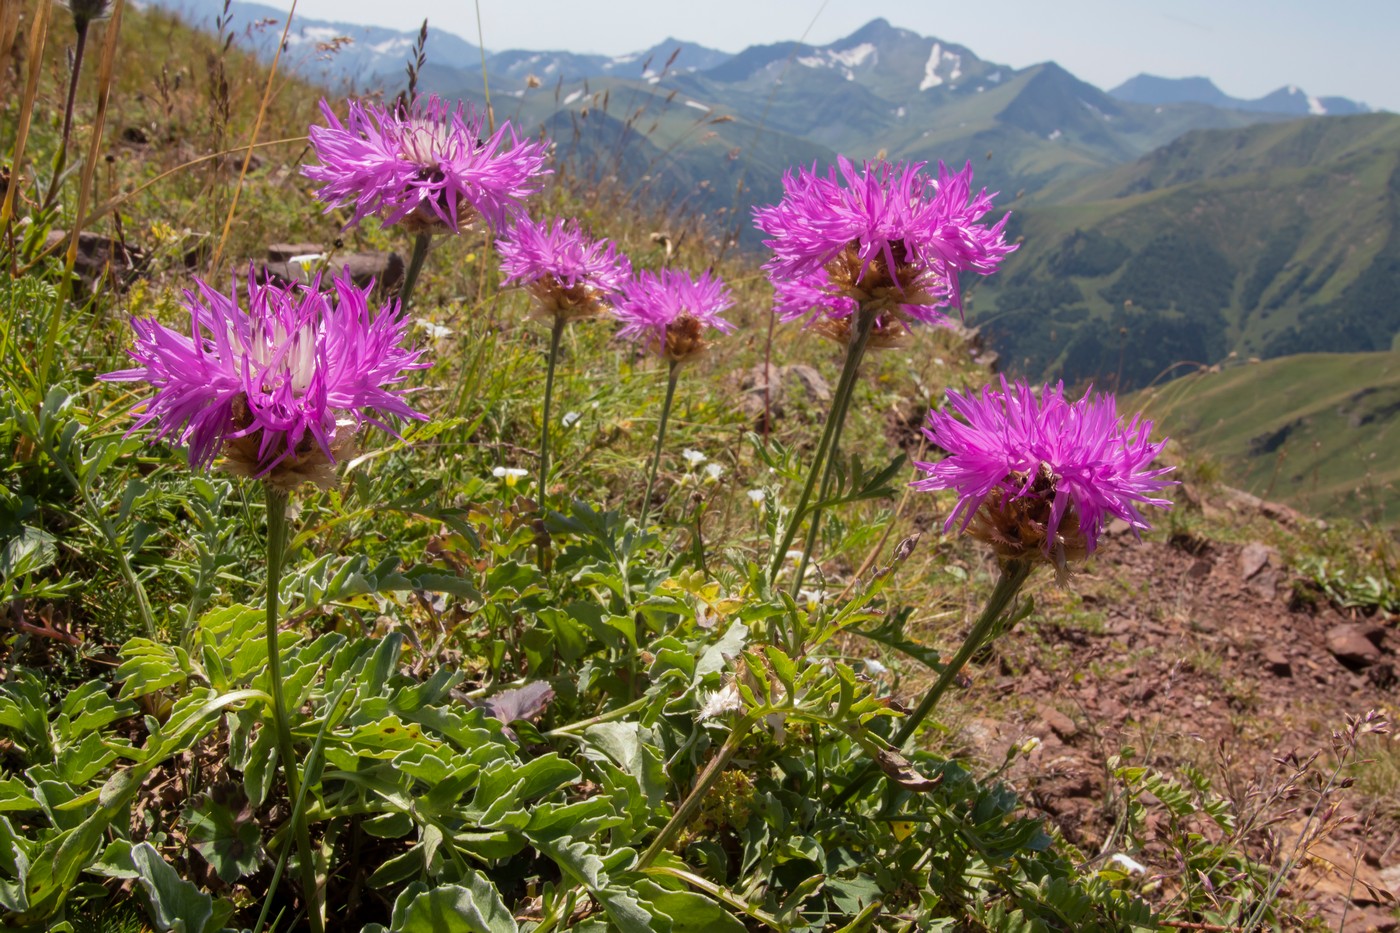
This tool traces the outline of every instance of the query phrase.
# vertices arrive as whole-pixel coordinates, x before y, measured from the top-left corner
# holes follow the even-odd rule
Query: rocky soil
[[[1134,761],[1169,773],[1187,764],[1210,776],[1213,789],[1232,801],[1237,813],[1257,814],[1258,828],[1246,836],[1245,850],[1262,865],[1277,865],[1297,846],[1299,866],[1281,893],[1289,908],[1318,926],[1350,932],[1400,929],[1395,908],[1400,891],[1400,787],[1360,780],[1361,769],[1400,761],[1396,735],[1365,735],[1353,758],[1377,760],[1342,771],[1339,782],[1358,777],[1356,787],[1333,787],[1314,819],[1307,821],[1335,764],[1334,734],[1370,711],[1393,718],[1400,656],[1400,632],[1393,620],[1340,611],[1299,587],[1278,552],[1262,542],[1223,543],[1187,534],[1136,543],[1122,526],[1105,542],[1098,557],[1063,590],[1044,584],[1035,595],[1041,608],[1020,630],[998,644],[999,660],[983,668],[962,703],[969,710],[983,690],[1014,698],[992,711],[970,713],[961,735],[986,762],[1000,765],[1012,745],[1034,749],[1017,756],[1005,777],[1087,857],[1108,860],[1119,852],[1142,864],[1141,883],[1158,897],[1170,898],[1182,887],[1181,864],[1173,853],[1163,811],[1149,795],[1143,847],[1125,838],[1122,788],[1106,763],[1128,745],[1139,752]],[[1283,523],[1308,524],[1284,508],[1233,495],[1222,508],[1264,514]],[[1298,770],[1315,753],[1321,753],[1303,775]]]

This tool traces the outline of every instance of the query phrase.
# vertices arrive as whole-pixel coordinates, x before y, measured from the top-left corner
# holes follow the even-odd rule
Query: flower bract
[[[734,304],[732,295],[723,282],[706,271],[694,279],[683,270],[665,269],[659,273],[643,272],[624,284],[614,312],[624,325],[620,331],[621,336],[637,339],[672,362],[682,362],[706,350],[705,328],[712,328],[728,334],[736,326],[719,315]]]
[[[386,225],[405,223],[413,232],[456,231],[472,224],[478,215],[499,230],[520,207],[520,202],[540,189],[544,173],[545,144],[519,138],[508,120],[483,139],[484,118],[463,102],[452,106],[434,96],[416,99],[408,109],[351,101],[343,124],[323,99],[320,107],[328,125],[309,127],[309,139],[321,164],[304,166],[303,174],[322,185],[317,195],[332,208],[349,206],[353,211],[350,227],[375,214]]]
[[[336,462],[347,450],[364,422],[393,432],[389,419],[424,419],[405,400],[399,387],[409,370],[427,368],[420,351],[399,346],[408,322],[393,304],[371,312],[369,290],[354,285],[347,272],[332,281],[329,293],[322,291],[319,278],[309,285],[258,284],[251,271],[241,295],[236,281],[227,295],[197,278],[194,289],[185,291],[183,304],[190,317],[188,330],[176,330],[149,318],[132,318],[137,341],[129,353],[137,366],[101,376],[106,381],[148,381],[155,393],[135,406],[133,432],[150,426],[152,441],[169,440],[187,447],[190,466],[206,469],[223,453],[225,468],[290,488],[305,480],[328,484]]]
[[[1152,424],[1135,415],[1127,424],[1118,416],[1114,395],[1088,393],[1077,401],[1066,400],[1062,385],[1044,386],[1038,396],[1024,381],[1009,385],[1003,377],[999,387],[987,387],[979,395],[948,390],[948,408],[930,413],[925,436],[949,455],[939,462],[915,464],[928,476],[911,485],[922,490],[952,489],[960,496],[944,527],[968,530],[990,543],[1004,557],[1029,557],[1038,551],[1062,568],[1065,560],[1084,556],[1094,550],[1103,525],[1109,518],[1121,518],[1136,532],[1150,527],[1138,507],[1145,505],[1169,508],[1172,502],[1154,495],[1175,482],[1162,478],[1173,468],[1151,466],[1166,442],[1150,440]]]

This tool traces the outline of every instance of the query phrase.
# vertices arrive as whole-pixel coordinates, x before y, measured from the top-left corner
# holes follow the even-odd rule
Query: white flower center
[[[426,168],[435,168],[448,153],[451,142],[449,125],[445,122],[415,118],[410,120],[402,135],[401,142],[403,157]]]

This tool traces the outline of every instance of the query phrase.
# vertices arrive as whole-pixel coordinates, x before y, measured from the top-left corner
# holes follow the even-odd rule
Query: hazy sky
[[[1315,0],[1001,0],[997,2],[929,0],[480,0],[482,35],[487,49],[558,49],[614,55],[639,50],[672,36],[734,53],[749,45],[802,38],[818,46],[845,36],[877,16],[916,32],[966,46],[981,58],[1017,68],[1052,58],[1081,78],[1106,90],[1141,72],[1173,77],[1204,75],[1233,97],[1254,98],[1291,83],[1316,96],[1341,95],[1400,113],[1400,0],[1338,0],[1326,5]],[[427,16],[432,26],[478,41],[475,0],[299,0],[298,13],[305,17],[413,29]],[[261,0],[286,10],[291,0]]]

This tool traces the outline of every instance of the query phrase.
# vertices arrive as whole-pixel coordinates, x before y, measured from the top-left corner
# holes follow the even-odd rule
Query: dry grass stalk
[[[52,12],[52,0],[40,0],[31,24],[28,50],[29,68],[20,111],[20,116],[11,168],[11,180],[6,189],[3,202],[0,206],[0,230],[7,229],[12,219],[15,191],[21,184],[24,155],[42,68],[43,52]]]
[[[4,76],[8,68],[13,46],[18,33],[23,5],[22,0],[0,0],[0,81],[4,81]]]

